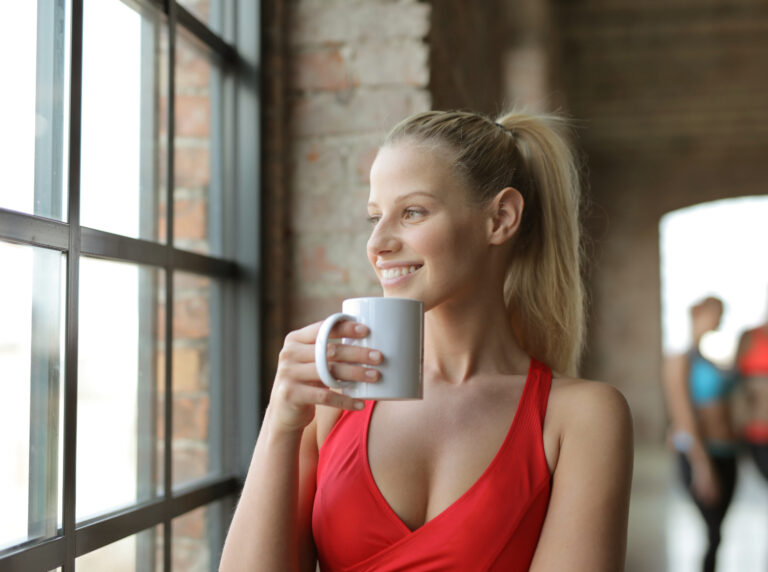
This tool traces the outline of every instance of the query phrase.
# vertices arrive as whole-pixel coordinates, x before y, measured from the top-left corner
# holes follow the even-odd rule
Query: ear
[[[524,206],[524,199],[518,190],[512,187],[507,187],[498,192],[489,206],[490,210],[488,220],[488,239],[490,244],[500,245],[511,239],[517,231],[519,227]]]

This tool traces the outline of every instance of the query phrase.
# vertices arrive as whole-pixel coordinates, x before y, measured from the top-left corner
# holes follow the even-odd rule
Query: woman
[[[699,346],[703,335],[718,328],[723,312],[722,300],[709,297],[691,307],[691,316],[693,347],[687,354],[669,359],[666,380],[667,400],[672,423],[672,443],[678,451],[682,478],[706,523],[708,536],[708,545],[703,562],[703,571],[715,570],[716,555],[721,539],[721,525],[732,499],[736,480],[736,454],[737,446],[730,415],[729,396],[734,386],[732,377],[727,375],[701,354]]]
[[[742,333],[739,341],[736,361],[738,372],[746,387],[748,399],[748,421],[743,431],[744,438],[758,468],[764,477],[768,480],[768,323]]]
[[[317,379],[313,346],[320,323],[289,333],[281,353],[273,391],[241,499],[224,548],[220,570],[313,570],[317,559],[322,570],[621,570],[624,559],[632,459],[631,419],[625,400],[612,386],[574,378],[583,338],[583,297],[580,277],[578,175],[558,117],[509,113],[495,122],[474,113],[433,111],[414,115],[393,128],[372,165],[368,213],[372,228],[366,251],[386,295],[418,299],[425,304],[424,400],[363,403],[325,388]],[[376,364],[387,356],[340,344],[331,350],[336,378],[376,383]],[[360,324],[344,322],[335,331],[337,337],[364,337],[368,331]],[[391,268],[414,270],[392,273]]]

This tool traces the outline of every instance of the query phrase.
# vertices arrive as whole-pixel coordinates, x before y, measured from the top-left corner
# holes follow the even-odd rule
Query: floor
[[[705,545],[705,530],[699,514],[679,482],[676,462],[671,452],[660,446],[637,446],[636,451],[627,556],[627,572],[699,572],[701,558]],[[733,502],[725,521],[722,533],[723,538],[718,557],[718,572],[768,572],[768,485],[747,457],[739,461],[739,478]]]

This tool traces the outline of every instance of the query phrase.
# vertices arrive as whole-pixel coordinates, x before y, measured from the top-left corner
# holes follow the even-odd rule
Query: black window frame
[[[168,49],[167,178],[165,186],[167,211],[167,237],[163,244],[80,226],[80,147],[83,35],[83,0],[71,0],[71,33],[68,132],[67,222],[0,208],[0,240],[57,251],[66,255],[65,326],[64,330],[65,370],[61,397],[63,401],[63,455],[52,442],[48,448],[60,455],[63,474],[62,524],[54,537],[42,540],[32,538],[21,545],[0,551],[0,567],[4,570],[75,570],[75,558],[159,525],[163,527],[163,570],[171,571],[172,520],[206,504],[220,511],[232,509],[259,430],[262,392],[260,374],[261,259],[260,198],[260,3],[249,0],[227,0],[217,33],[175,0],[121,0],[129,4],[163,11],[167,19]],[[159,498],[78,523],[75,512],[77,420],[79,257],[86,256],[145,265],[165,270],[165,350],[163,494]],[[221,239],[227,244],[228,257],[209,256],[174,247],[173,233],[174,175],[174,81],[177,28],[185,30],[217,57],[229,74],[227,104],[221,107],[227,147],[217,168],[224,172],[232,191],[222,207],[225,220]],[[229,325],[233,347],[222,348],[222,378],[211,381],[212,399],[221,400],[222,410],[210,420],[217,441],[229,444],[224,450],[212,451],[225,469],[223,475],[174,488],[172,471],[173,407],[172,367],[173,327],[173,276],[175,271],[191,272],[222,280],[232,302],[218,312]],[[211,569],[215,569],[224,530],[211,531]],[[51,441],[49,431],[38,427],[32,430],[44,444]],[[48,402],[41,404],[53,412],[59,409]],[[49,161],[49,169],[62,168]],[[211,344],[219,343],[212,334]],[[221,521],[229,520],[220,512]]]

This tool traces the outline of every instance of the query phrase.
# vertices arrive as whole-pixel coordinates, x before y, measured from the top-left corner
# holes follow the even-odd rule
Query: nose
[[[370,257],[374,257],[395,252],[400,248],[401,244],[396,232],[389,223],[385,219],[381,219],[374,227],[367,242],[367,252]]]

